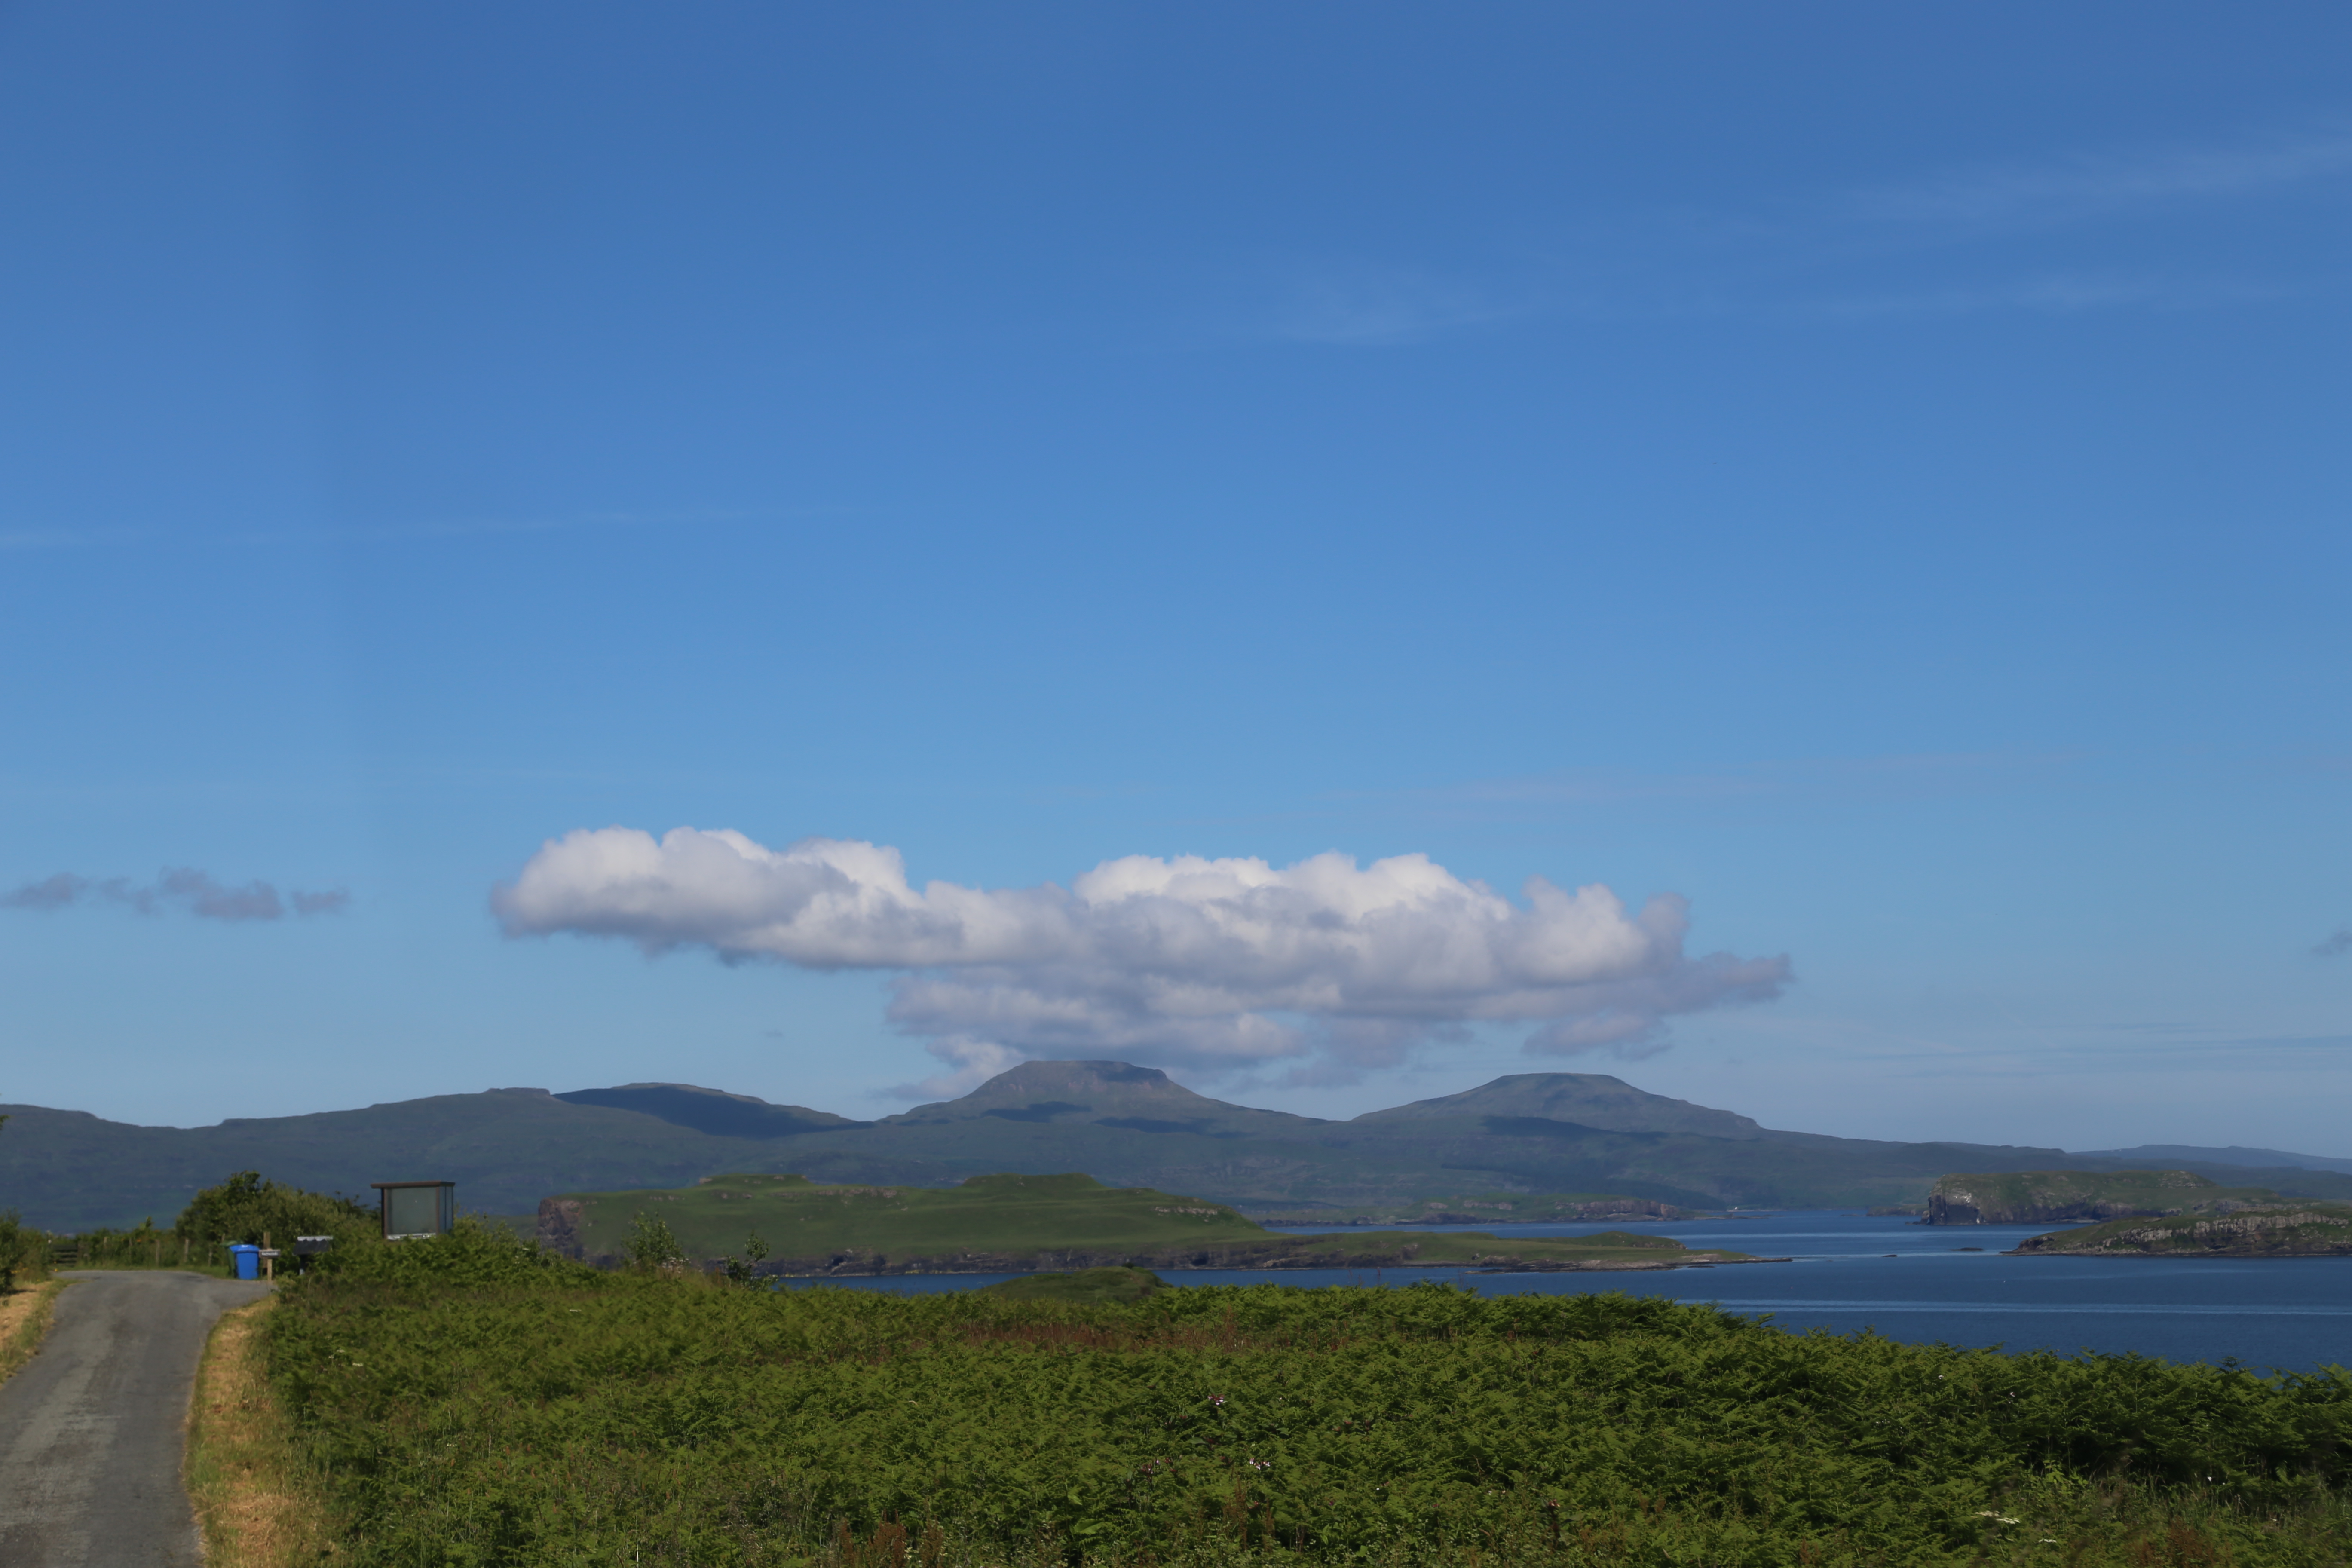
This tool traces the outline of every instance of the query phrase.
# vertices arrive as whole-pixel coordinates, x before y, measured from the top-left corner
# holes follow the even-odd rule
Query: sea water
[[[1400,1269],[1168,1270],[1162,1276],[1180,1284],[1405,1285],[1423,1279],[1457,1282],[1487,1295],[1617,1291],[1714,1304],[1790,1331],[1873,1331],[1895,1340],[2023,1351],[2132,1352],[2174,1361],[2237,1362],[2261,1369],[2307,1371],[2324,1364],[2352,1364],[2352,1257],[2268,1259],[2003,1257],[2000,1251],[2052,1226],[1930,1226],[1850,1211],[1788,1211],[1701,1221],[1411,1227],[1426,1230],[1486,1230],[1505,1237],[1573,1237],[1608,1230],[1656,1232],[1696,1250],[1723,1247],[1790,1261],[1635,1272],[1491,1274],[1456,1268]],[[906,1292],[971,1289],[1012,1275],[931,1275],[837,1279],[826,1283]],[[1281,1226],[1295,1234],[1334,1227]],[[1351,1236],[1384,1227],[1347,1226]]]

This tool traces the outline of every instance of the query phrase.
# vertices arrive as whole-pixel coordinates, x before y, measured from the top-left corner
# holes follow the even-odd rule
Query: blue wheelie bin
[[[248,1244],[232,1244],[228,1248],[232,1258],[236,1278],[241,1280],[257,1280],[259,1277],[260,1247]]]

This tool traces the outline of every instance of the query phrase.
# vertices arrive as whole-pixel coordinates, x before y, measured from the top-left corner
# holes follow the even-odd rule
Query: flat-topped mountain
[[[1685,1133],[1738,1140],[1766,1137],[1766,1131],[1750,1118],[1643,1091],[1612,1075],[1550,1073],[1508,1075],[1475,1089],[1360,1116],[1356,1122],[1454,1117],[1541,1119],[1609,1131]]]
[[[1764,1129],[1745,1116],[1645,1092],[1608,1074],[1513,1074],[1473,1089],[1336,1121],[1213,1100],[1153,1069],[1114,1061],[1034,1061],[1011,1068],[965,1096],[869,1122],[688,1084],[651,1081],[563,1092],[507,1089],[293,1117],[239,1119],[206,1128],[141,1128],[42,1107],[0,1106],[0,1205],[48,1229],[169,1221],[197,1190],[247,1169],[311,1189],[364,1194],[369,1182],[443,1178],[458,1184],[461,1206],[510,1215],[532,1212],[548,1194],[681,1186],[713,1173],[800,1173],[819,1183],[947,1189],[981,1173],[1081,1172],[1117,1187],[1146,1187],[1286,1217],[1414,1215],[1474,1196],[1482,1215],[1537,1195],[1607,1214],[1676,1208],[1921,1205],[1946,1173],[2106,1169],[2120,1163],[2052,1149],[1871,1141]],[[2294,1169],[2248,1170],[2186,1162],[2178,1168],[2294,1198],[2352,1196],[2352,1174]]]
[[[985,1118],[1028,1124],[1088,1125],[1150,1133],[1184,1132],[1218,1138],[1281,1135],[1323,1125],[1322,1120],[1246,1107],[1210,1099],[1174,1082],[1161,1070],[1114,1061],[1039,1061],[1018,1064],[958,1100],[925,1104],[883,1121],[881,1124],[910,1128]]]

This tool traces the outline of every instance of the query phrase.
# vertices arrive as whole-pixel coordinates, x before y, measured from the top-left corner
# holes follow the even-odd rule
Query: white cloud
[[[1654,1055],[1664,1048],[1663,1026],[1658,1017],[1639,1012],[1609,1011],[1579,1017],[1565,1018],[1546,1026],[1528,1038],[1526,1047],[1531,1054],[1573,1055],[1606,1047],[1621,1057],[1634,1058]]]
[[[2130,153],[2083,153],[2046,163],[1957,171],[1905,187],[1885,188],[1861,195],[1853,206],[1857,216],[1880,221],[1962,226],[2035,225],[2080,220],[2154,205],[2230,197],[2286,187],[2352,173],[2352,134],[2329,127],[2279,135],[2261,143],[2148,150]]]
[[[1570,891],[1531,876],[1517,903],[1415,854],[1369,864],[1328,853],[1279,869],[1257,859],[1130,857],[1106,862],[1061,886],[987,890],[935,881],[915,889],[895,848],[816,837],[774,851],[736,832],[677,828],[664,837],[616,826],[550,840],[491,900],[509,935],[572,933],[628,939],[649,952],[701,946],[731,962],[769,959],[807,968],[899,970],[888,1015],[905,1031],[928,1037],[958,1082],[1019,1057],[1123,1057],[1216,1072],[1316,1054],[1322,1071],[1392,1065],[1418,1047],[1477,1022],[1540,1024],[1527,1047],[1542,1054],[1656,1048],[1666,1016],[1776,995],[1790,975],[1785,958],[1685,957],[1685,902],[1664,894],[1633,911],[1599,884]]]
[[[1804,308],[1814,314],[1843,320],[1904,315],[1953,315],[1990,310],[2028,310],[2054,315],[2121,308],[2184,310],[2259,303],[2282,297],[2285,289],[2224,280],[2052,274],[1973,285],[1934,288],[1823,299]]]

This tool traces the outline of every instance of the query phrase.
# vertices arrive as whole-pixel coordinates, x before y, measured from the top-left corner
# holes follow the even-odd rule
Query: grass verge
[[[64,1282],[53,1281],[20,1288],[0,1298],[0,1381],[4,1381],[34,1354],[53,1320],[55,1300]]]
[[[261,1329],[274,1297],[226,1313],[213,1331],[199,1369],[192,1409],[186,1463],[186,1484],[203,1534],[208,1568],[277,1568],[316,1561],[334,1552],[323,1501],[308,1479],[289,1439],[288,1424],[267,1375]]]

